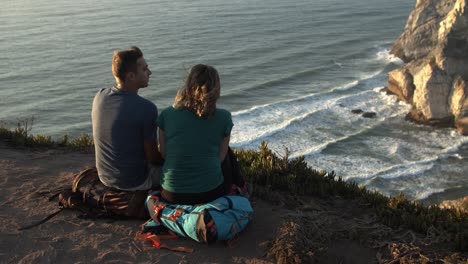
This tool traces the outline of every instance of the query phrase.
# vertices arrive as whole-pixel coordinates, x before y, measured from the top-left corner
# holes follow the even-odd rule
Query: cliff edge
[[[396,95],[402,100],[414,106],[406,119],[419,123],[440,126],[455,126],[461,134],[468,135],[468,17],[467,0],[417,0],[415,8],[410,14],[403,33],[395,42],[390,52],[404,61],[405,65],[389,73],[388,90]]]

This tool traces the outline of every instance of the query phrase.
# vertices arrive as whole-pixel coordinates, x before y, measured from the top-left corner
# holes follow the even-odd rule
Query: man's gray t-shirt
[[[148,100],[141,97],[137,94],[123,91],[113,87],[101,89],[94,98],[92,109],[92,121],[93,133],[96,155],[96,164],[100,180],[104,185],[120,189],[129,189],[141,185],[146,179],[147,163],[145,159],[144,140],[156,140],[156,121],[158,114],[156,105]]]

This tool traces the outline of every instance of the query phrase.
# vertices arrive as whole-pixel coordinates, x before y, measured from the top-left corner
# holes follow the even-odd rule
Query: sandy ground
[[[48,190],[70,184],[73,174],[94,163],[93,154],[70,152],[59,150],[35,151],[23,149],[13,149],[0,143],[0,263],[276,263],[314,263],[389,263],[396,258],[391,252],[397,250],[408,253],[415,248],[413,243],[418,240],[424,241],[424,235],[414,234],[406,230],[393,230],[377,222],[374,216],[358,204],[354,204],[337,198],[332,201],[319,200],[308,197],[292,201],[279,194],[268,197],[269,202],[258,199],[254,200],[254,215],[252,221],[236,243],[230,247],[221,242],[208,246],[184,239],[179,239],[169,242],[174,246],[184,246],[194,248],[194,253],[179,253],[153,248],[144,242],[134,238],[143,221],[135,220],[84,220],[77,217],[80,213],[72,211],[64,211],[45,223],[28,230],[18,231],[18,228],[42,219],[57,209],[57,203],[48,201],[45,197],[38,195],[35,191]],[[295,209],[285,209],[288,202],[295,203]]]

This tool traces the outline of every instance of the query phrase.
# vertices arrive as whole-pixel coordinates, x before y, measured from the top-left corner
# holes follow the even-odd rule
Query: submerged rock
[[[468,109],[468,91],[466,83],[468,79],[468,11],[467,0],[418,0],[414,9],[409,16],[404,32],[394,44],[390,52],[407,63],[399,68],[390,72],[388,82],[388,90],[397,95],[399,99],[405,101],[414,107],[408,115],[406,119],[425,124],[443,126],[460,126],[465,123],[461,120],[468,115],[463,109]]]
[[[363,110],[359,109],[354,109],[350,111],[354,114],[359,114],[363,113]]]
[[[365,118],[373,118],[377,115],[376,114],[375,112],[365,112],[361,109],[354,109],[350,111],[354,114],[362,114],[361,116]]]
[[[367,118],[372,118],[376,117],[376,113],[374,112],[364,112],[362,115],[362,117]]]

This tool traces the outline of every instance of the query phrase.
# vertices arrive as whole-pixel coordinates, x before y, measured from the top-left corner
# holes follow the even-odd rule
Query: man
[[[94,98],[92,109],[92,123],[96,157],[96,165],[99,178],[104,185],[125,191],[147,190],[159,185],[160,167],[154,166],[163,163],[157,146],[156,121],[158,114],[156,105],[148,100],[138,95],[138,89],[147,87],[151,73],[140,49],[132,46],[129,50],[114,51],[112,70],[116,83],[114,87],[101,89]]]

